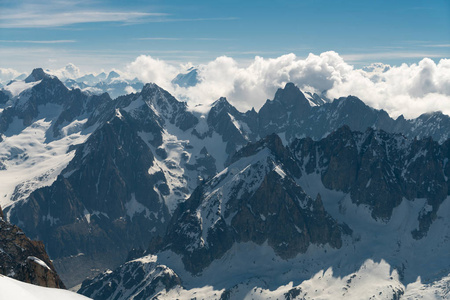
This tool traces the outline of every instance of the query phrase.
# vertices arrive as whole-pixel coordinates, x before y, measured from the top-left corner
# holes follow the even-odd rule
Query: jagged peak
[[[447,117],[449,116],[443,113],[443,112],[439,110],[439,111],[428,112],[420,115],[418,118],[418,119],[423,118],[433,118],[440,117],[445,116],[443,117]]]
[[[266,148],[274,155],[281,158],[285,158],[287,153],[287,149],[285,148],[281,139],[277,134],[273,133],[254,143],[250,143],[245,146],[235,154],[232,158],[230,162],[232,163],[238,160],[243,157],[247,157],[253,155]]]
[[[109,80],[108,81],[113,79],[116,78],[121,77],[119,76],[121,75],[116,72],[115,71],[111,71],[108,75],[107,79],[105,80]]]
[[[226,107],[227,108],[232,107],[232,106],[225,97],[220,97],[219,99],[214,102],[213,103],[211,106],[212,109],[220,110]]]
[[[287,107],[297,106],[300,105],[306,107],[310,107],[310,103],[309,102],[306,98],[305,96],[295,84],[291,82],[290,82],[286,84],[284,88],[279,88],[275,94],[275,96],[273,102],[278,102]]]
[[[351,95],[346,96],[348,97],[340,97],[340,98],[336,100],[339,106],[342,105],[356,104],[367,107],[373,110],[375,109],[369,106],[360,99],[358,97]]]
[[[46,74],[42,68],[34,68],[32,72],[25,80],[26,83],[34,82],[47,78],[54,78],[54,76],[50,75],[47,72]]]
[[[155,83],[146,83],[143,87],[141,93],[157,91],[159,91],[163,90],[162,88]]]
[[[145,100],[149,100],[152,102],[159,98],[165,99],[170,101],[171,102],[175,101],[181,103],[181,102],[176,99],[168,92],[156,84],[154,83],[149,83],[145,84],[140,93],[140,94]]]

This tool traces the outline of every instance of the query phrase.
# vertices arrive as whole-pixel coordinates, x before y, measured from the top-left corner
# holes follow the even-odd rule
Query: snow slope
[[[51,185],[61,172],[73,158],[75,151],[68,151],[70,146],[83,143],[89,137],[90,131],[85,131],[79,130],[86,120],[76,120],[64,127],[62,131],[66,135],[59,139],[48,141],[48,136],[47,131],[51,128],[52,122],[61,112],[61,108],[58,105],[48,104],[41,108],[42,113],[36,118],[37,120],[27,127],[23,126],[22,120],[15,118],[9,129],[4,133],[4,139],[0,144],[0,159],[6,168],[0,171],[0,189],[1,193],[0,204],[4,209],[9,207],[19,200],[26,199],[31,192],[41,187]]]
[[[1,275],[0,276],[0,300],[63,300],[84,300],[91,299],[84,296],[66,290],[51,288],[47,288],[34,285],[18,281],[14,279]]]

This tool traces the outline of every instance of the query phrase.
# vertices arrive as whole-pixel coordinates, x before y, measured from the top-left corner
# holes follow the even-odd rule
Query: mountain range
[[[424,114],[415,119],[391,118],[385,111],[373,109],[354,96],[330,100],[316,94],[304,93],[289,82],[257,111],[240,112],[223,97],[204,109],[192,108],[155,84],[136,85],[133,89],[142,91],[111,98],[109,93],[96,94],[80,91],[80,82],[90,86],[116,81],[116,74],[88,76],[81,81],[65,82],[36,68],[26,79],[12,82],[0,91],[0,177],[1,203],[7,220],[21,227],[30,238],[42,240],[62,280],[70,287],[84,282],[79,292],[94,299],[203,298],[219,299],[264,298],[326,298],[330,294],[343,298],[397,299],[432,294],[448,296],[450,235],[449,140],[450,117],[439,112]],[[175,79],[180,86],[192,86],[198,81],[193,68]],[[97,275],[104,268],[115,269]]]

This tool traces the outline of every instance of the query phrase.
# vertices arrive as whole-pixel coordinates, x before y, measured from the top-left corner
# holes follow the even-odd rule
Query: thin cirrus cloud
[[[57,12],[45,13],[29,11],[30,12],[21,12],[10,14],[2,14],[0,17],[0,28],[25,28],[48,27],[58,27],[76,24],[88,23],[111,22],[116,22],[131,23],[141,21],[146,18],[163,17],[168,15],[164,13],[131,12],[117,12],[95,11],[84,11],[62,12]]]
[[[238,19],[233,17],[189,18],[177,18],[165,12],[147,11],[122,11],[115,9],[110,10],[91,6],[96,2],[76,1],[52,0],[44,2],[37,2],[26,0],[19,0],[15,6],[11,7],[2,7],[0,14],[0,28],[45,28],[60,27],[77,24],[109,22],[120,23],[124,25],[155,22],[185,22],[208,21],[226,21]]]
[[[136,38],[136,40],[140,40],[143,41],[147,40],[156,41],[175,41],[188,40],[207,41],[217,41],[234,40],[232,39],[219,38],[199,37],[186,38],[174,37],[143,37],[141,38]]]
[[[22,43],[41,44],[57,44],[70,43],[74,43],[77,41],[75,40],[0,40],[0,43]]]
[[[377,60],[393,59],[416,58],[422,58],[426,57],[433,58],[439,58],[446,57],[445,53],[420,52],[412,52],[394,51],[389,52],[382,52],[364,53],[346,54],[341,56],[346,60],[352,62],[364,61]]]

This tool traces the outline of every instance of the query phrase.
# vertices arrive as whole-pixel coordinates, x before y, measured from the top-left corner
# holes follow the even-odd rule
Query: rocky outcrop
[[[65,288],[45,250],[44,244],[39,241],[33,241],[28,238],[21,229],[4,221],[2,211],[0,207],[0,269],[0,273],[18,280],[29,283],[46,287],[61,288]]]
[[[159,265],[155,262],[155,258],[150,255],[127,262],[119,268],[114,271],[107,271],[92,279],[85,280],[78,292],[95,300],[118,299],[153,299],[161,291],[168,291],[177,286],[181,286],[181,281],[176,273],[165,265]],[[108,281],[110,284],[103,284]]]
[[[420,227],[412,234],[417,238],[423,237],[431,223],[436,217],[436,213],[440,205],[450,193],[448,178],[448,168],[447,163],[449,159],[448,142],[441,145],[430,138],[410,140],[401,135],[368,129],[363,133],[351,131],[348,126],[344,126],[327,137],[317,142],[309,138],[294,141],[291,147],[299,164],[306,174],[319,173],[325,187],[351,194],[352,202],[368,205],[372,211],[372,216],[376,219],[389,220],[393,210],[404,199],[412,200],[420,198],[426,198],[428,204],[419,217]]]

